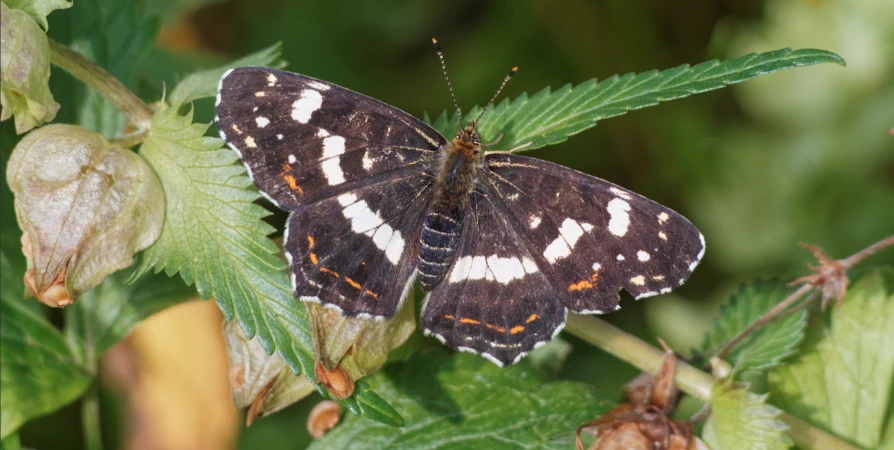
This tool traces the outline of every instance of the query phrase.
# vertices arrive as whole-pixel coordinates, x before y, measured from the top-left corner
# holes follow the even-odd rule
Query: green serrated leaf
[[[54,99],[49,89],[50,65],[50,54],[49,43],[46,35],[29,15],[22,11],[10,8],[4,3],[0,3],[0,71],[0,122],[15,115],[16,133],[21,134],[43,123],[53,120],[60,106]]]
[[[285,62],[280,59],[281,49],[281,43],[276,43],[266,48],[220,67],[193,73],[180,82],[170,95],[170,103],[176,107],[203,98],[212,97],[216,95],[219,81],[225,72],[233,68],[245,66],[266,66],[281,68],[285,66]]]
[[[798,345],[803,339],[807,315],[806,311],[801,311],[769,323],[735,346],[725,359],[731,363],[737,371],[742,372],[750,370],[764,370],[776,366],[784,359],[795,353]],[[719,318],[715,321],[713,329],[706,335],[701,351],[708,351],[716,348],[743,331],[765,313],[784,299],[791,293],[791,289],[781,282],[759,280],[751,284],[741,286],[738,293],[731,298],[730,303],[722,308]]]
[[[305,307],[294,299],[285,272],[285,265],[278,257],[279,249],[267,236],[275,229],[261,220],[270,213],[254,202],[260,197],[242,165],[235,164],[238,159],[235,153],[222,147],[221,139],[203,136],[209,125],[192,123],[192,112],[180,116],[175,108],[162,106],[153,117],[149,138],[139,152],[153,167],[161,179],[166,198],[166,215],[162,234],[154,245],[145,251],[141,263],[141,272],[153,267],[171,274],[179,273],[188,284],[195,283],[201,298],[214,297],[228,321],[236,317],[249,339],[257,336],[267,352],[277,351],[296,373],[312,371],[312,366],[302,366],[300,355],[305,355],[304,361],[312,361],[311,340]]]
[[[611,410],[612,403],[601,399],[592,388],[574,382],[559,382],[545,383],[543,378],[525,362],[501,369],[477,356],[465,354],[448,355],[445,351],[436,350],[414,355],[405,363],[390,364],[369,379],[369,383],[390,402],[406,421],[405,428],[395,428],[356,417],[350,417],[311,446],[312,449],[336,448],[369,449],[393,448],[412,449],[470,449],[539,448],[557,441],[572,442],[576,427]]]
[[[766,395],[760,396],[750,392],[740,385],[725,381],[719,381],[712,390],[711,401],[711,415],[705,424],[703,432],[703,440],[712,450],[783,450],[791,447],[791,442],[785,433],[787,426],[777,418],[782,411],[765,403]]]
[[[72,351],[68,348],[62,335],[40,312],[26,306],[26,301],[21,299],[21,290],[4,286],[0,300],[0,439],[4,439],[15,431],[26,421],[52,412],[80,397],[90,385],[92,378],[78,363]],[[0,251],[0,269],[4,274],[3,284],[8,284],[7,273],[15,272],[4,253]],[[11,278],[21,279],[21,273]]]
[[[840,310],[833,308],[828,314],[828,321],[817,321],[808,328],[808,337],[798,358],[790,363],[774,369],[769,374],[772,402],[790,413],[867,448],[878,448],[891,413],[892,384],[894,379],[894,270],[878,269],[867,273],[852,282]]]
[[[809,49],[794,50],[782,49],[776,51],[748,55],[729,61],[712,60],[695,66],[684,65],[662,71],[655,70],[639,74],[616,75],[600,82],[594,79],[573,87],[569,84],[553,92],[546,88],[530,97],[524,94],[511,101],[506,100],[497,105],[482,118],[479,129],[483,142],[489,142],[504,134],[498,149],[511,149],[530,143],[524,150],[530,150],[564,141],[569,137],[593,126],[600,120],[625,114],[629,111],[656,105],[662,102],[716,89],[780,70],[823,63],[846,64],[837,54],[821,50]],[[459,118],[444,113],[432,125],[445,136],[452,136],[460,126]],[[481,111],[480,107],[475,107],[465,115],[464,123],[475,119]]]
[[[107,278],[104,282],[81,297],[72,306],[65,308],[65,336],[71,348],[77,351],[77,359],[86,367],[94,366],[96,359],[106,350],[128,334],[139,322],[153,314],[183,301],[195,292],[179,279],[171,278],[161,274],[146,274],[132,283],[126,283],[127,275],[118,273]]]
[[[73,3],[67,0],[3,0],[4,4],[13,9],[21,10],[33,18],[44,30],[48,30],[48,24],[46,18],[52,12],[59,9],[66,9],[71,7]]]

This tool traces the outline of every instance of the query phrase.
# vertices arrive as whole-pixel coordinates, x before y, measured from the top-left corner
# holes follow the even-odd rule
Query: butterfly
[[[685,282],[706,251],[703,235],[684,217],[646,198],[614,184],[562,166],[507,151],[484,152],[477,126],[481,114],[447,139],[429,125],[392,106],[337,85],[303,75],[262,67],[243,67],[226,72],[219,82],[215,120],[222,139],[239,154],[257,188],[276,206],[289,212],[284,241],[295,297],[306,302],[318,302],[345,315],[378,319],[394,316],[417,279],[426,294],[420,315],[423,331],[455,350],[474,352],[501,366],[516,362],[533,349],[550,341],[564,326],[567,313],[600,314],[618,310],[621,288],[639,299],[668,292]],[[443,53],[437,48],[446,75]]]

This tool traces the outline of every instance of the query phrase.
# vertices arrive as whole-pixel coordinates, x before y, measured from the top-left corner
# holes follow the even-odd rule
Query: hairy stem
[[[626,332],[596,317],[570,314],[565,330],[646,372],[654,373],[660,365],[665,352]],[[783,412],[779,418],[789,426],[787,433],[799,447],[814,449],[827,449],[856,450],[856,448],[836,437],[807,423]],[[703,401],[710,401],[711,393],[715,380],[712,376],[682,361],[677,361],[675,383],[683,391]]]
[[[79,80],[83,82],[102,95],[124,114],[131,123],[141,130],[149,130],[153,112],[149,106],[145,103],[116,78],[104,69],[72,49],[55,41],[50,38],[51,63],[63,69]]]

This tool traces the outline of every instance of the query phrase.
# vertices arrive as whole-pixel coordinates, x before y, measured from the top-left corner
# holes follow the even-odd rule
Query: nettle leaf
[[[222,147],[223,140],[204,136],[209,125],[192,123],[192,113],[178,115],[177,106],[163,106],[154,114],[149,137],[139,152],[159,174],[166,197],[166,215],[163,229],[158,241],[143,253],[141,272],[154,267],[156,271],[164,269],[169,276],[178,273],[189,284],[195,283],[201,297],[207,299],[213,295],[228,321],[236,317],[249,339],[257,336],[267,353],[278,352],[295,373],[313,373],[312,346],[306,310],[293,296],[285,270],[285,263],[278,258],[279,248],[266,236],[276,230],[262,220],[271,213],[254,202],[260,197],[234,152]]]
[[[799,344],[803,339],[807,316],[806,311],[801,311],[769,323],[738,344],[725,358],[740,372],[751,370],[763,370],[776,366],[784,359],[795,353]],[[736,336],[791,293],[792,289],[780,282],[758,280],[751,284],[741,286],[739,290],[721,310],[720,317],[715,321],[713,329],[706,335],[701,351],[708,351],[715,348]]]
[[[809,49],[794,50],[782,49],[776,51],[748,55],[729,61],[713,60],[693,66],[685,65],[662,71],[655,70],[638,74],[631,73],[621,76],[616,75],[599,82],[595,79],[573,86],[568,84],[553,92],[548,87],[529,97],[525,93],[511,101],[506,100],[497,105],[482,118],[479,129],[483,142],[489,142],[504,134],[498,149],[511,149],[530,143],[524,150],[530,150],[564,141],[569,137],[593,126],[600,120],[625,114],[629,111],[657,105],[658,103],[720,88],[780,70],[823,63],[846,64],[837,54],[821,50]],[[445,112],[432,125],[445,136],[452,137],[460,127],[460,121],[455,115],[448,117]],[[482,110],[477,106],[466,114],[463,123],[474,120]]]
[[[91,384],[92,376],[81,367],[59,331],[38,311],[28,307],[22,297],[22,289],[9,286],[21,286],[22,271],[15,271],[4,253],[0,251],[0,271],[3,275],[0,302],[0,439],[4,439],[13,433],[26,421],[50,413],[79,398]]]
[[[102,281],[106,276],[133,264],[133,255],[152,244],[161,232],[165,201],[159,180],[144,160],[132,152],[113,144],[97,133],[73,125],[48,125],[28,134],[14,149],[7,167],[7,180],[15,196],[16,216],[31,249],[29,259],[33,260],[33,270],[29,270],[32,290],[41,302],[57,306],[63,306]],[[52,295],[43,296],[63,280],[68,296],[61,301]]]
[[[6,3],[0,3],[0,108],[0,122],[15,116],[16,133],[21,134],[43,123],[53,120],[60,106],[54,99],[49,89],[50,65],[50,55],[49,42],[45,33],[27,13],[7,7]]]
[[[266,48],[220,67],[193,73],[180,82],[170,95],[170,104],[186,104],[202,98],[214,97],[217,93],[218,83],[225,72],[233,68],[245,66],[267,66],[277,68],[285,67],[285,61],[280,59],[281,51],[281,43],[277,43]]]
[[[878,448],[891,413],[892,385],[894,381],[894,284],[894,270],[878,269],[867,273],[852,282],[840,310],[831,307],[826,320],[815,321],[808,329],[808,338],[796,360],[769,371],[771,401],[794,415],[867,448]]]
[[[728,381],[719,381],[712,390],[711,401],[711,415],[705,424],[703,432],[703,439],[710,448],[716,450],[785,450],[791,446],[791,442],[785,433],[787,426],[778,419],[781,410],[765,403],[766,395],[761,396],[750,392],[742,386]]]
[[[2,0],[10,8],[23,11],[33,18],[44,30],[48,30],[48,24],[46,18],[52,12],[59,9],[66,9],[71,7],[73,3],[67,0]]]
[[[181,280],[163,275],[146,274],[132,283],[127,282],[127,274],[119,273],[109,277],[100,285],[86,293],[73,305],[65,309],[65,335],[72,349],[76,350],[77,358],[85,367],[93,367],[96,359],[106,350],[128,334],[142,320],[166,308],[182,302],[194,294],[194,290],[185,285]]]
[[[371,378],[369,383],[387,398],[407,421],[406,428],[396,429],[357,417],[349,417],[309,448],[313,449],[340,448],[365,449],[397,448],[408,449],[434,449],[571,448],[577,426],[605,413],[613,406],[611,402],[605,401],[590,387],[575,382],[557,382],[545,383],[543,378],[525,362],[501,369],[477,356],[465,354],[450,355],[440,349],[412,356],[407,362],[390,364]]]

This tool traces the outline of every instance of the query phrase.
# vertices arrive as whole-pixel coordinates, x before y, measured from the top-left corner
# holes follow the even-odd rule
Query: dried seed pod
[[[330,372],[337,367],[341,367],[351,379],[356,380],[375,372],[385,363],[391,350],[403,344],[415,329],[414,304],[411,293],[393,317],[381,320],[345,316],[338,311],[323,307],[318,303],[310,302],[306,303],[314,345],[315,360]]]
[[[313,385],[305,376],[296,376],[279,356],[267,354],[256,338],[248,341],[239,325],[234,321],[224,322],[224,330],[230,367],[229,373],[233,399],[236,408],[248,407],[246,418],[246,426],[250,426],[256,418],[271,414],[302,399],[315,390]]]
[[[664,360],[655,375],[649,374],[641,374],[625,387],[625,396],[627,401],[598,419],[578,427],[576,444],[578,450],[584,449],[579,435],[584,428],[598,427],[598,439],[590,445],[589,450],[708,450],[703,442],[693,435],[690,422],[673,420],[669,418],[679,399],[679,395],[673,381],[676,364],[676,357],[672,351],[667,350]]]
[[[313,438],[319,438],[339,423],[341,408],[339,404],[330,400],[323,400],[313,407],[309,415],[307,425],[308,431]]]
[[[164,219],[164,194],[157,176],[140,156],[111,143],[99,134],[72,125],[49,125],[33,131],[23,138],[13,151],[7,167],[7,179],[15,197],[16,216],[23,233],[23,252],[29,257],[26,284],[37,299],[51,306],[64,306],[81,294],[101,282],[107,275],[131,265],[135,253],[151,245],[159,237]]]

